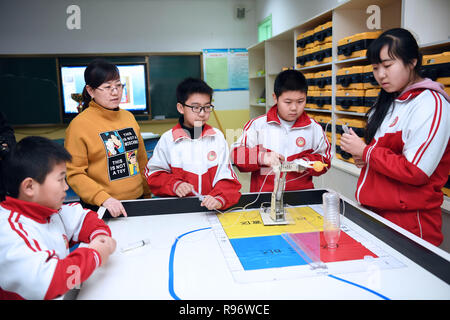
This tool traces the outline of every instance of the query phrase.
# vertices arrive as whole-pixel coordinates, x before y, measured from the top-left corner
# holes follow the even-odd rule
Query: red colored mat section
[[[326,242],[324,237],[323,232],[320,232],[320,260],[323,262],[331,262],[363,259],[365,255],[366,256],[371,256],[376,258],[377,256],[361,244],[349,236],[341,230],[337,249],[331,250],[326,247]]]

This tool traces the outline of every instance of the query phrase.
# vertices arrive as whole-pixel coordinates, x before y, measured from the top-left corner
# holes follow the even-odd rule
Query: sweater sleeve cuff
[[[100,191],[93,199],[94,205],[99,206],[101,206],[105,200],[106,200],[111,197],[109,194],[104,191]]]

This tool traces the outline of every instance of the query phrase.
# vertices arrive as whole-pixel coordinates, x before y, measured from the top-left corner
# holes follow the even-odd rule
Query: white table
[[[236,280],[229,266],[231,259],[225,255],[214,231],[218,227],[211,224],[211,214],[200,209],[197,198],[176,199],[172,198],[129,201],[124,203],[129,214],[129,218],[119,218],[107,220],[118,248],[105,266],[100,268],[83,284],[76,298],[81,299],[190,299],[198,300],[283,299],[381,299],[385,297],[392,299],[450,299],[450,258],[449,254],[347,200],[344,223],[371,245],[380,249],[400,265],[392,268],[380,268],[370,260],[347,265],[358,265],[357,271],[345,272],[331,264],[326,273],[311,273],[309,266],[270,269],[265,271],[263,278],[244,283]],[[325,190],[286,192],[290,205],[295,200],[300,205],[320,203],[321,195]],[[121,248],[141,239],[149,239],[151,244],[126,252],[121,252]],[[244,194],[239,202],[245,204],[256,198],[252,194]],[[260,201],[267,201],[269,194],[262,194]],[[267,280],[268,273],[272,273],[274,280]],[[254,207],[260,207],[258,201]]]

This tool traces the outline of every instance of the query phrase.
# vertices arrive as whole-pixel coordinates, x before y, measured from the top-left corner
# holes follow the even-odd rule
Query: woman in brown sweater
[[[72,120],[66,131],[65,147],[72,154],[72,161],[67,164],[67,182],[80,197],[82,204],[95,210],[98,205],[106,207],[112,216],[127,215],[125,209],[119,200],[136,199],[150,194],[144,175],[145,166],[148,160],[143,140],[140,133],[140,129],[134,117],[130,112],[119,108],[122,95],[123,86],[121,82],[118,67],[104,60],[98,59],[91,62],[86,69],[84,74],[86,85],[83,91],[83,111]]]

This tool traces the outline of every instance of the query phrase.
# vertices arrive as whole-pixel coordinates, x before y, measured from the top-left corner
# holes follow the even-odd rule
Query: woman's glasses
[[[113,93],[115,89],[117,92],[121,92],[124,88],[125,86],[126,85],[121,83],[121,84],[114,86],[109,85],[104,87],[98,87],[97,89],[102,91],[106,91],[110,93]]]

